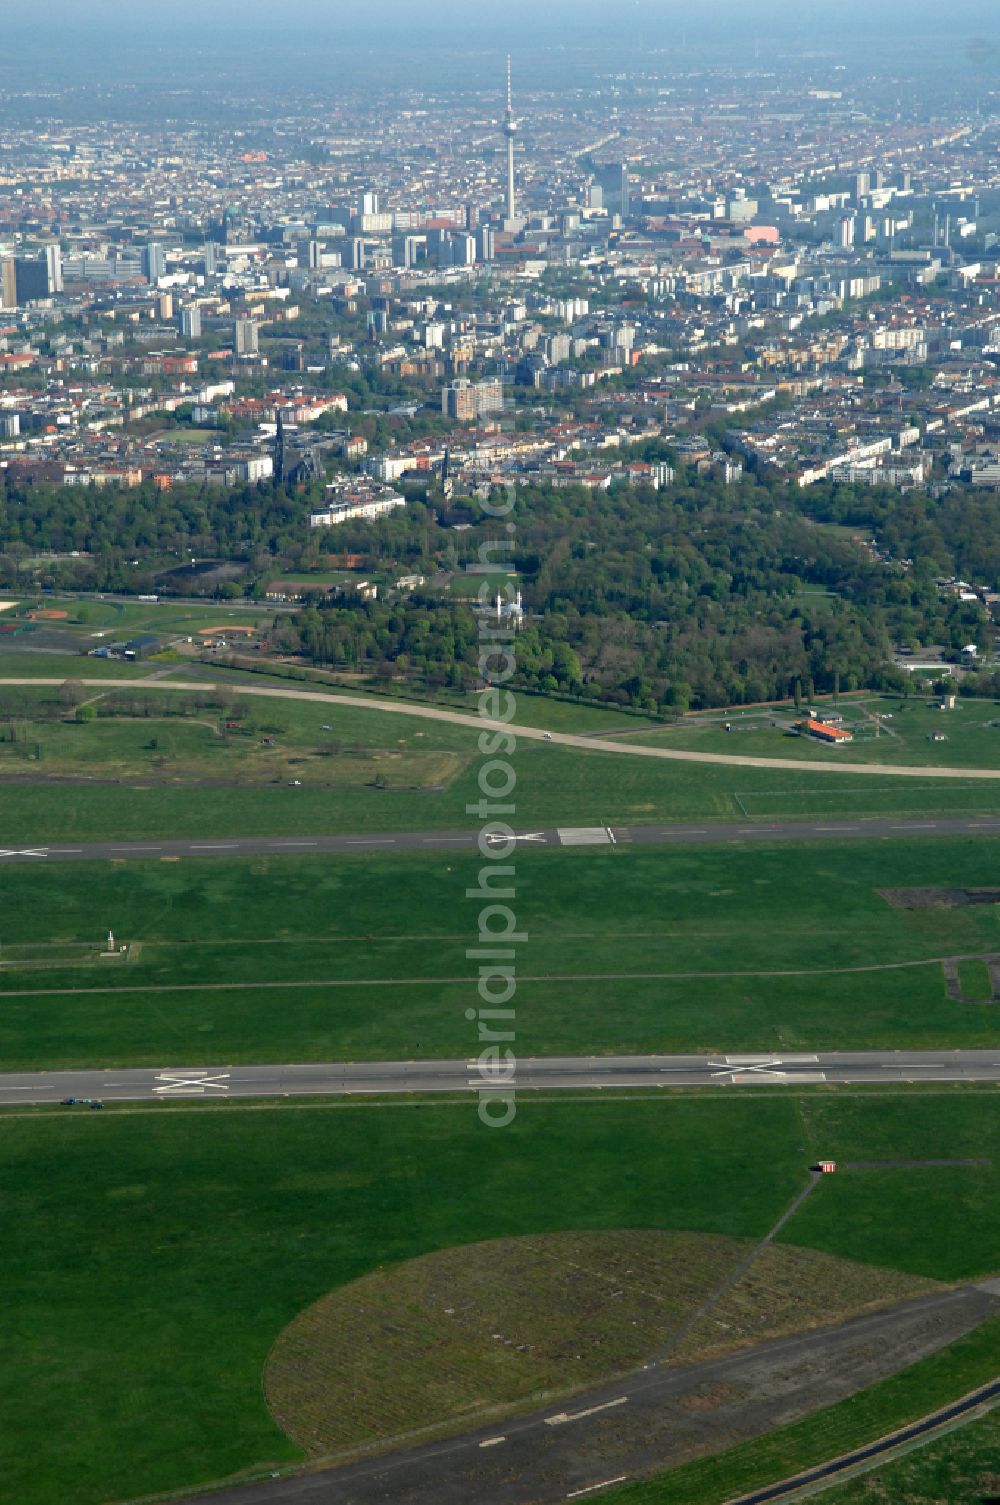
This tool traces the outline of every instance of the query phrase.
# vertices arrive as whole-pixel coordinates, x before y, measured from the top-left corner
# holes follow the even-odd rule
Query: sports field
[[[842,1161],[951,1155],[991,1158],[988,1167],[847,1173],[825,1181],[782,1234],[782,1241],[921,1277],[955,1281],[994,1271],[1000,1246],[1000,1116],[994,1089],[963,1094],[921,1092],[920,1097],[778,1095],[526,1102],[509,1130],[486,1135],[467,1103],[126,1108],[79,1116],[70,1110],[2,1114],[4,1216],[0,1231],[5,1280],[5,1363],[0,1378],[5,1425],[0,1450],[5,1487],[19,1505],[48,1505],[56,1499],[94,1505],[294,1462],[298,1451],[274,1426],[261,1395],[261,1378],[270,1346],[294,1317],[334,1288],[380,1267],[455,1245],[564,1230],[674,1229],[744,1238],[761,1235],[804,1182],[805,1167],[822,1154]],[[992,1375],[996,1338],[983,1330],[905,1374],[789,1439],[778,1433],[780,1462],[919,1411]],[[664,1494],[714,1505],[737,1476],[730,1460],[698,1494]],[[770,1471],[776,1442],[762,1442]]]
[[[0,1052],[10,1068],[120,1063],[277,1061],[461,1056],[469,1047],[465,1010],[475,993],[476,965],[464,953],[477,942],[478,906],[464,894],[477,886],[481,862],[469,855],[401,852],[343,857],[299,856],[0,867],[0,896],[8,941],[0,937]],[[517,861],[515,912],[527,940],[517,949],[520,1054],[908,1047],[987,1047],[1000,1041],[1000,1006],[963,1003],[948,994],[943,960],[1000,953],[996,903],[905,908],[882,895],[900,885],[951,888],[996,884],[996,842],[938,839],[934,841],[531,851]],[[97,956],[110,927],[131,951],[112,965]],[[965,968],[961,985],[978,986],[983,976]]]

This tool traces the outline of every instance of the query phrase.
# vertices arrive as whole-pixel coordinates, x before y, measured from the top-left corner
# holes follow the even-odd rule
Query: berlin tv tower
[[[506,111],[501,124],[501,131],[506,140],[507,158],[507,219],[513,222],[516,213],[514,167],[514,142],[519,126],[513,116],[511,84],[511,59],[508,53],[507,67]]]

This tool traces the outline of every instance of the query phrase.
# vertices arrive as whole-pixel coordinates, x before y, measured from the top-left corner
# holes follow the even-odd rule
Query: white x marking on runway
[[[545,843],[547,839],[543,832],[535,833],[516,834],[510,837],[498,832],[487,832],[487,840],[492,844],[504,843],[510,841],[516,842],[521,841]]]
[[[153,1088],[154,1093],[166,1093],[174,1091],[204,1092],[207,1088],[227,1092],[229,1073],[193,1075],[188,1073],[165,1072],[158,1075],[156,1080],[164,1084]]]
[[[47,849],[0,849],[0,858],[11,857],[36,857],[43,858],[48,855]]]

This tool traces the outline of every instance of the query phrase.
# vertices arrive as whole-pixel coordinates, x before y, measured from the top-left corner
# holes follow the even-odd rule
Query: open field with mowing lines
[[[520,748],[516,754],[518,823],[526,829],[546,825],[644,824],[656,821],[780,820],[818,816],[832,821],[879,816],[990,815],[1000,814],[1000,784],[870,779],[827,773],[814,775],[651,762],[543,745]],[[455,830],[470,826],[466,807],[480,798],[474,767],[466,766],[443,790],[363,787],[326,788],[303,773],[301,789],[281,784],[225,786],[217,774],[213,789],[170,782],[152,769],[126,788],[113,783],[6,782],[3,787],[2,839],[6,842],[56,843],[162,837],[314,834],[328,832]],[[388,727],[365,743],[372,750],[391,750],[403,736],[414,747],[412,725],[396,734],[390,718]],[[452,751],[472,760],[475,733]],[[344,739],[355,736],[350,721],[334,719]],[[45,779],[44,765],[31,765],[33,778]]]
[[[465,1010],[475,995],[476,967],[464,954],[476,941],[477,909],[461,896],[478,882],[478,858],[400,853],[337,858],[297,856],[0,868],[0,900],[14,951],[0,950],[0,1049],[8,1070],[65,1065],[158,1064],[165,1060],[286,1061],[460,1056],[470,1048]],[[1000,952],[1000,910],[994,904],[908,909],[891,906],[879,891],[899,884],[987,884],[996,877],[996,842],[941,839],[928,842],[701,848],[609,848],[600,852],[534,850],[517,864],[517,921],[528,937],[518,956],[518,1045],[521,1055],[599,1052],[991,1046],[1000,1042],[1000,1015],[948,997],[941,959]],[[109,962],[98,956],[111,927],[129,956]]]
[[[102,1115],[13,1111],[0,1116],[5,1217],[0,1225],[8,1361],[0,1377],[6,1426],[0,1445],[5,1486],[19,1505],[48,1505],[56,1498],[88,1505],[193,1484],[254,1466],[291,1463],[297,1454],[269,1417],[259,1387],[267,1353],[288,1322],[330,1290],[378,1269],[450,1246],[564,1230],[669,1229],[744,1238],[760,1237],[804,1183],[805,1167],[821,1155],[852,1159],[972,1154],[991,1160],[986,1167],[873,1173],[845,1173],[822,1183],[781,1241],[931,1279],[956,1280],[992,1272],[1000,1243],[1000,1098],[993,1089],[964,1094],[785,1096],[527,1102],[504,1135],[484,1135],[468,1104],[112,1109]],[[846,1422],[799,1429],[797,1442],[765,1440],[769,1468],[858,1429],[906,1414],[967,1389],[995,1362],[996,1345],[974,1334],[926,1363],[920,1384],[904,1374],[889,1383],[889,1400],[864,1394],[838,1411]],[[726,1495],[704,1490],[686,1497],[705,1505]]]

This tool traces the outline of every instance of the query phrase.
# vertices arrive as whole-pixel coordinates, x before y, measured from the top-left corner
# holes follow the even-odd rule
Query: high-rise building
[[[487,380],[474,385],[468,379],[462,378],[442,389],[441,400],[442,413],[461,422],[474,421],[478,418],[503,409],[503,387],[500,379]]]
[[[379,214],[379,195],[373,191],[366,191],[359,194],[358,205],[358,214],[362,217]]]
[[[871,177],[868,172],[860,171],[852,174],[852,196],[856,204],[862,199],[871,192]]]
[[[6,309],[14,309],[17,305],[16,276],[16,268],[14,258],[8,257],[0,261],[0,306]]]
[[[141,262],[143,275],[152,286],[165,274],[166,266],[166,256],[164,246],[158,242],[152,242],[142,248]]]
[[[15,285],[15,295],[12,306],[20,305],[33,300],[46,299],[50,293],[48,264],[44,257],[35,258],[15,257],[13,261]]]
[[[627,163],[617,161],[598,166],[595,172],[595,187],[600,190],[600,203],[591,203],[591,207],[603,207],[609,214],[619,214],[623,220],[628,217],[630,210],[630,198]]]
[[[60,246],[55,243],[46,247],[44,251],[48,282],[48,290],[50,294],[62,293],[63,289],[62,256]]]
[[[251,319],[242,318],[235,321],[234,332],[234,346],[236,355],[241,357],[257,354],[259,349],[259,336],[258,325]]]
[[[183,338],[195,340],[201,337],[202,331],[202,322],[201,309],[195,305],[182,308],[179,318],[179,332]]]
[[[840,249],[849,249],[854,245],[855,235],[855,216],[851,214],[845,214],[838,218],[836,226],[836,243]]]
[[[453,266],[474,266],[476,261],[476,236],[467,233],[459,232],[451,237],[451,261]]]
[[[422,259],[426,252],[427,246],[427,238],[423,235],[411,235],[394,236],[392,244],[394,265],[403,268],[412,268]]]

